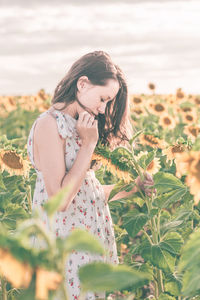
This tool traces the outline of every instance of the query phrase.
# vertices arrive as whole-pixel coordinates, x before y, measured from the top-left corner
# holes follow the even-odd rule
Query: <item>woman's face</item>
[[[77,97],[79,101],[82,105],[88,109],[88,112],[90,112],[95,115],[98,115],[99,113],[104,114],[105,112],[106,106],[109,101],[113,101],[115,98],[119,90],[119,83],[117,80],[111,79],[108,80],[106,86],[92,85],[86,76],[81,76],[83,77],[80,77],[77,83],[77,87],[78,89],[77,93]],[[84,110],[84,109],[80,107],[80,109],[79,113]]]

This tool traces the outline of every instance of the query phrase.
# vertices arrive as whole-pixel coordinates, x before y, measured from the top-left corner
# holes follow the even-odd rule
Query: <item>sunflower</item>
[[[183,120],[183,122],[188,124],[192,124],[197,122],[197,117],[196,113],[192,112],[189,112],[182,114]]]
[[[32,276],[33,271],[29,264],[20,262],[7,250],[0,248],[0,274],[6,278],[15,288],[22,288],[22,287],[26,288],[29,286]]]
[[[6,112],[10,112],[16,109],[16,102],[10,97],[5,97],[3,103],[1,105]]]
[[[185,183],[189,186],[191,195],[194,195],[194,199],[196,206],[200,200],[200,151],[190,151],[192,152],[184,153],[182,154],[177,157],[176,167],[177,167],[178,174],[180,177],[185,174],[187,174],[185,181]]]
[[[170,129],[174,129],[175,128],[177,123],[176,122],[175,118],[173,118],[168,114],[162,114],[164,115],[160,116],[159,123],[159,125],[163,127],[164,129],[166,128]]]
[[[163,115],[161,114],[166,113],[166,106],[162,103],[152,103],[154,104],[150,107],[149,107],[152,113],[158,116]]]
[[[144,155],[148,155],[148,152],[146,151],[140,151],[137,155],[136,157],[135,155],[136,160],[138,160]]]
[[[116,165],[112,164],[111,160],[107,158],[106,158],[101,155],[94,153],[93,152],[92,159],[92,160],[96,160],[101,162],[104,167],[106,167],[108,171],[110,171],[113,175],[118,177],[120,179],[125,181],[123,182],[129,183],[132,179],[130,174],[128,173],[130,172],[120,170]]]
[[[141,107],[136,107],[132,106],[130,110],[132,114],[133,114],[138,117],[142,115],[146,114],[143,108]]]
[[[42,300],[47,300],[48,298],[48,291],[51,290],[56,290],[61,282],[62,281],[62,277],[58,272],[46,270],[42,268],[37,268],[36,273],[36,298]]]
[[[28,161],[23,159],[21,155],[13,150],[6,150],[0,149],[0,164],[2,171],[6,170],[7,171],[12,175],[23,175],[26,177],[27,177],[30,169],[30,165]]]
[[[131,102],[132,104],[137,106],[142,104],[143,101],[141,97],[138,97],[134,96],[133,98],[132,96]]]
[[[181,88],[179,88],[178,90],[177,88],[176,94],[176,98],[179,99],[183,99],[185,96]]]
[[[148,173],[153,174],[157,173],[160,169],[161,167],[160,163],[160,159],[156,157],[150,162],[151,163],[147,166],[146,170]]]
[[[167,157],[167,161],[175,159],[177,156],[178,155],[185,152],[186,148],[186,146],[182,144],[177,144],[170,146],[162,151],[164,155],[168,156]]]
[[[151,91],[152,89],[153,95],[155,93],[155,89],[156,87],[154,83],[149,83],[148,86]]]
[[[185,107],[181,107],[180,110],[184,113],[189,113],[193,112],[193,108],[188,106],[183,106]]]
[[[198,106],[200,106],[200,98],[196,97],[194,100],[194,103]]]
[[[148,145],[152,147],[153,148],[158,148],[162,149],[166,147],[166,142],[164,140],[160,140],[160,139],[152,135],[148,134],[141,134],[139,138],[140,143],[144,145]]]
[[[192,140],[194,142],[197,137],[200,133],[200,128],[199,126],[195,126],[189,125],[190,126],[185,126],[184,131],[185,134],[189,136]]]

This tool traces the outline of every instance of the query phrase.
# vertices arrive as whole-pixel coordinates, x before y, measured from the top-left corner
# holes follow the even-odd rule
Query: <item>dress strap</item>
[[[68,137],[72,137],[73,133],[74,135],[76,120],[68,114],[62,112],[53,108],[50,108],[48,111],[48,113],[52,115],[56,120],[59,134],[63,139],[66,139]]]

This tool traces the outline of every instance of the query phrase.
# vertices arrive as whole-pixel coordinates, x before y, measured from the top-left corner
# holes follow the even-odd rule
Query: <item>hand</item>
[[[78,133],[82,141],[82,145],[88,145],[92,144],[95,147],[97,143],[99,137],[98,132],[98,124],[97,120],[94,119],[94,116],[93,116],[86,111],[80,112],[76,127]]]
[[[139,175],[138,177],[137,177],[135,181],[137,185],[138,185],[141,190],[143,190],[148,197],[151,197],[152,193],[156,194],[156,189],[154,188],[152,192],[152,190],[154,183],[153,177],[148,173],[146,171],[144,174],[144,180],[142,181]]]

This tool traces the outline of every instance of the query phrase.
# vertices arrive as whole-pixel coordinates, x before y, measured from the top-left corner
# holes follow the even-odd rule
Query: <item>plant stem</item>
[[[163,281],[162,275],[162,271],[158,269],[157,268],[157,273],[158,287],[159,294],[163,292],[164,292]]]
[[[160,214],[158,214],[158,218],[156,223],[155,215],[152,219],[151,217],[149,223],[150,226],[152,235],[153,243],[152,243],[151,239],[147,233],[143,229],[142,231],[146,236],[151,244],[158,244],[160,237]],[[156,280],[154,280],[155,288],[155,295],[157,299],[161,293],[164,292],[163,282],[162,275],[162,271],[157,268],[155,268],[156,272]],[[145,201],[147,206],[148,212],[149,216],[150,215],[152,208],[153,194],[153,190],[152,192],[151,199],[142,195],[143,197],[142,197]],[[132,154],[133,160],[133,162],[134,166],[138,173],[142,181],[143,179],[144,181],[144,176],[141,171],[140,168],[140,167],[134,157],[134,153],[133,146],[132,147],[133,156]],[[136,185],[138,189],[138,191],[142,194],[141,189]]]
[[[193,231],[194,227],[194,221],[192,217],[191,224],[191,228]],[[192,204],[192,213],[194,210],[194,204]]]
[[[133,158],[133,162],[134,166],[138,173],[142,181],[144,179],[144,175],[143,175],[137,162],[134,157],[134,155],[131,157]]]
[[[27,198],[28,202],[28,206],[29,212],[32,212],[32,203],[31,190],[31,186],[29,186],[29,189]]]
[[[5,279],[2,277],[1,278],[1,284],[2,296],[2,300],[7,300],[7,295],[6,284],[7,284]]]
[[[64,300],[68,300],[69,298],[67,294],[67,292],[63,281],[61,284],[62,295],[63,295],[62,299]]]
[[[153,243],[150,237],[145,230],[141,230],[145,235],[149,241],[152,246],[153,244]]]
[[[158,299],[159,295],[158,283],[156,278],[154,280],[155,294],[155,298]],[[157,276],[157,274],[155,274],[157,271],[156,267],[155,269],[154,267],[154,277],[158,277]]]
[[[150,221],[150,225],[152,234],[153,242],[154,244],[158,244],[159,237],[160,233],[159,234],[160,228],[160,215],[158,215],[158,219],[156,224],[155,215],[152,220],[151,218]],[[163,282],[162,275],[162,271],[157,268],[156,269],[156,276],[157,280],[155,281],[154,281],[156,289],[155,288],[156,295],[154,296],[159,297],[160,293],[164,292]],[[148,206],[148,211],[150,212],[152,208],[151,203],[148,198],[146,198],[147,208]]]

